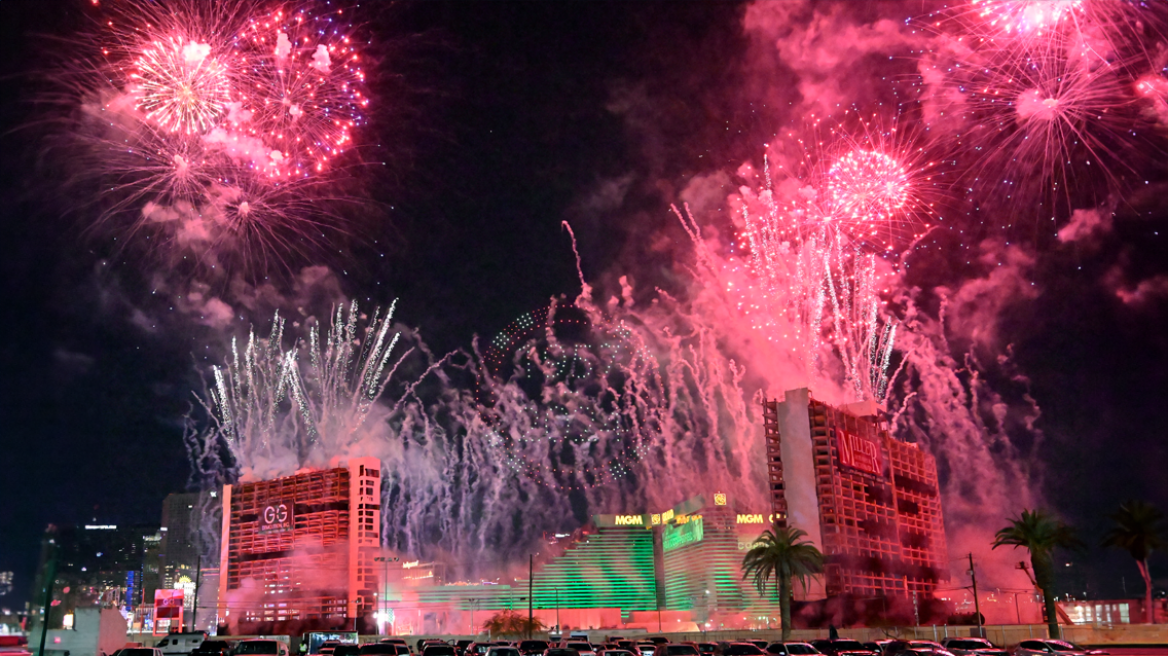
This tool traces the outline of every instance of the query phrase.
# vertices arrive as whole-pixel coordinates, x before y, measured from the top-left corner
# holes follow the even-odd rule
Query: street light
[[[381,612],[383,623],[387,623],[389,615],[388,612],[388,563],[399,561],[398,557],[388,557],[381,556],[373,558],[375,562],[381,562],[383,565],[383,576],[381,590],[381,603],[379,604],[382,608]]]

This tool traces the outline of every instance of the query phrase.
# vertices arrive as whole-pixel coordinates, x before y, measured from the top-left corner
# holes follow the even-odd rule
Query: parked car
[[[1029,640],[1023,641],[1016,647],[1014,652],[1015,656],[1047,656],[1051,655],[1062,656],[1081,656],[1085,655],[1100,656],[1108,654],[1105,650],[1093,650],[1080,647],[1066,641],[1045,639],[1047,640]]]
[[[524,640],[519,642],[518,649],[523,656],[543,656],[548,650],[550,646],[548,642],[541,640]]]
[[[232,652],[232,647],[228,642],[221,640],[204,640],[200,645],[191,652],[191,656],[231,656]]]
[[[881,656],[879,652],[867,648],[859,642],[851,639],[838,638],[836,639],[828,639],[814,640],[811,644],[819,651],[827,656],[841,656],[845,655],[870,656]]]
[[[750,642],[731,642],[727,643],[719,643],[715,653],[719,656],[765,656],[765,652],[754,644]]]
[[[342,644],[339,640],[327,640],[322,643],[318,652],[319,654],[328,655],[332,654],[336,647]]]
[[[368,643],[359,647],[359,656],[373,655],[378,656],[398,656],[399,652],[399,648],[404,649],[407,655],[409,652],[408,647],[395,643],[380,642],[376,643]]]
[[[778,642],[768,645],[765,651],[770,654],[778,656],[815,656],[821,653],[809,643],[789,641],[790,642]]]
[[[559,647],[553,647],[555,648],[550,648],[545,652],[545,656],[579,656],[579,652],[574,649]]]
[[[658,644],[648,641],[641,641],[636,644],[636,652],[640,654],[640,656],[654,656],[658,648]]]
[[[927,654],[934,653],[952,656],[941,644],[933,641],[923,640],[894,640],[883,645],[883,656],[893,656],[904,653],[914,653]]]
[[[162,656],[162,652],[158,648],[144,647],[136,647],[122,650],[121,653],[125,656]]]
[[[658,656],[701,656],[696,646],[692,644],[673,643],[661,645],[658,652]]]
[[[602,649],[598,656],[637,656],[630,651],[623,649]]]
[[[288,656],[290,652],[288,644],[282,640],[270,639],[249,639],[238,642],[234,650],[235,656]],[[130,654],[129,656],[138,656]]]
[[[656,636],[648,638],[648,641],[652,642],[658,645],[664,645],[669,643],[669,639],[663,636]]]
[[[1008,652],[1004,649],[993,645],[990,641],[982,638],[971,637],[969,638],[946,638],[941,641],[942,646],[956,656],[1008,656]]]
[[[193,632],[175,633],[169,634],[154,646],[166,656],[185,656],[199,647],[206,639],[206,632],[198,631],[200,632]]]
[[[353,644],[342,644],[335,647],[332,653],[332,656],[359,656],[360,652],[360,646]]]
[[[701,656],[712,656],[716,653],[717,646],[715,643],[698,643],[697,647]]]
[[[490,647],[486,653],[486,656],[520,656],[520,652],[516,647],[508,645],[495,645]]]
[[[455,647],[451,645],[443,643],[429,643],[424,648],[420,656],[457,656]]]
[[[768,641],[762,640],[747,640],[752,644],[753,644],[761,649],[765,650],[768,645],[769,645]]]
[[[574,649],[581,656],[597,656],[595,648],[589,642],[576,640],[562,642],[559,646],[563,648]]]

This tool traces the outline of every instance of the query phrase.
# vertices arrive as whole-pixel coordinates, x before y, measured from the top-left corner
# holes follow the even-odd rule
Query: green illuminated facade
[[[619,608],[626,617],[632,611],[657,609],[657,589],[655,578],[653,532],[644,526],[612,526],[599,528],[565,550],[561,556],[536,569],[533,587],[534,606],[538,608]],[[519,581],[514,585],[521,590],[526,590],[527,581]]]
[[[534,609],[618,609],[627,621],[631,612],[662,610],[695,611],[695,620],[703,621],[728,612],[777,617],[778,607],[776,594],[759,595],[752,582],[743,579],[741,564],[745,552],[770,521],[769,515],[740,514],[728,507],[724,494],[709,506],[699,496],[660,514],[594,516],[592,526],[560,543],[561,553],[536,564],[531,590]],[[411,604],[392,598],[387,604],[396,608],[424,608],[433,604],[461,610],[509,608],[524,611],[528,604],[528,580],[518,578],[509,585],[456,585],[413,588]]]
[[[694,610],[702,620],[712,612],[750,610],[766,613],[777,604],[777,598],[763,598],[748,580],[743,579],[741,564],[746,550],[765,526],[740,523],[755,516],[737,514],[725,505],[704,508],[700,514],[678,517],[674,523],[663,526],[662,549],[666,608],[673,610]]]

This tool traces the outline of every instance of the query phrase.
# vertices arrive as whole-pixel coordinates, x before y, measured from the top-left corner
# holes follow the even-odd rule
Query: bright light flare
[[[970,0],[977,14],[991,29],[1010,34],[1039,34],[1055,28],[1083,8],[1083,0]]]
[[[135,71],[131,76],[139,97],[137,106],[148,118],[170,132],[179,132],[189,135],[201,134],[209,130],[224,116],[232,94],[231,80],[226,66],[210,53],[210,46],[177,36],[148,44],[135,62]]]
[[[877,150],[855,149],[844,154],[831,165],[826,174],[825,188],[833,215],[848,220],[866,222],[888,221],[905,208],[908,202],[912,186],[909,172],[904,165],[888,154]]]

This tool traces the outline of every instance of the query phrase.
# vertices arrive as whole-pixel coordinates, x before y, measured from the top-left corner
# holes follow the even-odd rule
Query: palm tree
[[[1152,604],[1152,587],[1148,564],[1148,560],[1153,550],[1165,547],[1164,528],[1162,524],[1164,517],[1163,513],[1150,503],[1139,501],[1128,501],[1120,506],[1118,511],[1110,516],[1115,522],[1115,526],[1107,533],[1101,545],[1105,547],[1117,547],[1127,550],[1135,560],[1145,584],[1145,603],[1146,623],[1150,624],[1154,623],[1154,612]]]
[[[1060,636],[1057,611],[1054,598],[1054,575],[1053,552],[1055,548],[1080,549],[1084,544],[1075,536],[1072,528],[1042,509],[1022,510],[1020,517],[1010,519],[1010,524],[997,532],[992,548],[1006,546],[1023,547],[1029,551],[1036,584],[1043,594],[1050,637],[1057,640]]]
[[[744,578],[752,578],[760,594],[764,594],[769,579],[775,578],[780,601],[782,636],[783,641],[789,640],[791,629],[791,581],[796,577],[806,591],[811,576],[822,571],[824,562],[823,555],[813,543],[802,540],[808,533],[796,528],[782,526],[776,521],[772,528],[763,532],[746,554],[742,564]]]

